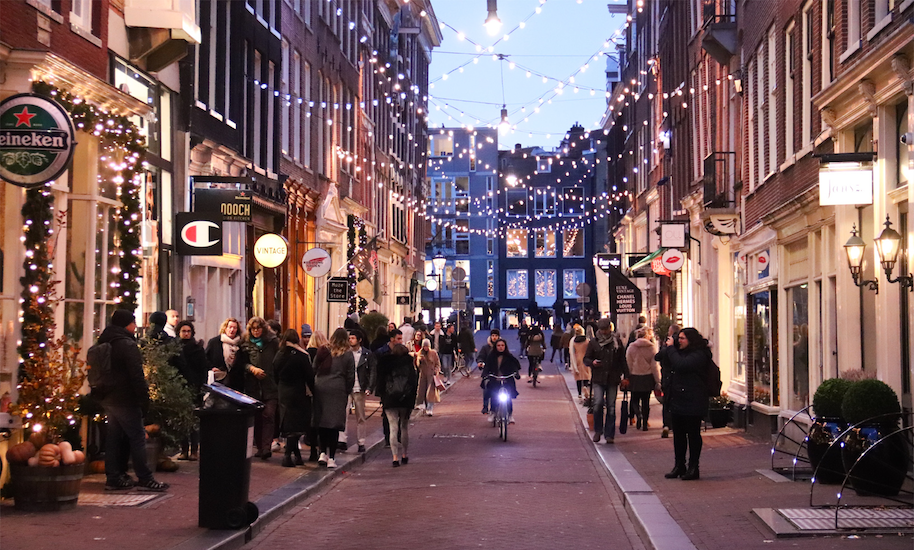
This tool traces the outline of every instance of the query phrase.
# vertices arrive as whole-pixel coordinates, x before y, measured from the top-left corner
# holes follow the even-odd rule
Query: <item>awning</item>
[[[635,274],[638,270],[646,271],[645,275],[652,274],[651,265],[653,260],[660,257],[668,249],[662,247],[650,254],[635,264],[630,267],[630,273]]]

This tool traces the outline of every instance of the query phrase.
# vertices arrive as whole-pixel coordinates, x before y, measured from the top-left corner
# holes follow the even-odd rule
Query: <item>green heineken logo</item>
[[[58,103],[41,96],[30,94],[19,94],[11,97],[0,103],[0,179],[22,187],[34,187],[56,178],[66,169],[72,156],[74,144],[74,131],[68,114]]]

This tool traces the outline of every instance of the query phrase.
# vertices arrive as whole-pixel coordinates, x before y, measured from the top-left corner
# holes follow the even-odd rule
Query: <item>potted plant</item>
[[[732,409],[732,402],[728,397],[726,392],[721,392],[721,395],[709,398],[709,420],[713,428],[719,428],[726,427],[730,420]]]
[[[186,383],[184,378],[169,361],[172,357],[180,352],[180,344],[177,340],[164,344],[157,341],[144,340],[140,346],[144,360],[144,372],[149,389],[150,405],[144,421],[147,433],[147,450],[150,468],[158,466],[160,470],[169,471],[177,469],[165,455],[165,450],[175,447],[181,440],[193,431],[195,424],[193,393]]]
[[[816,390],[813,399],[813,408],[815,416],[807,437],[807,448],[809,457],[815,476],[814,481],[825,483],[840,483],[845,477],[845,471],[840,453],[836,451],[828,452],[829,448],[835,440],[847,427],[841,408],[845,394],[854,382],[840,378],[834,378],[823,381]]]
[[[852,428],[848,434],[842,452],[844,467],[851,477],[855,491],[861,495],[874,495],[892,496],[897,495],[905,479],[909,462],[907,444],[902,434],[890,435],[896,432],[901,414],[901,409],[897,395],[891,387],[879,380],[869,379],[853,383],[844,396],[841,409],[844,417]]]

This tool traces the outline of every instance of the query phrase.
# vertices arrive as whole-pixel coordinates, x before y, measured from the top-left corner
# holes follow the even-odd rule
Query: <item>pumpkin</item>
[[[46,440],[45,435],[40,432],[34,432],[29,436],[28,440],[33,444],[36,449],[40,449],[46,444]]]
[[[54,467],[58,466],[61,456],[60,449],[57,445],[51,444],[46,444],[38,451],[39,465],[42,466],[49,466]]]
[[[63,464],[75,464],[76,460],[74,452],[70,443],[65,441],[58,444],[60,451],[61,456],[61,460]]]
[[[77,451],[73,451],[74,459],[74,464],[81,464],[85,463],[85,456],[84,452],[80,450],[75,450]]]
[[[93,474],[105,474],[105,464],[103,460],[96,460],[89,463],[89,471]]]
[[[37,453],[36,448],[31,442],[27,441],[15,445],[9,448],[6,455],[7,461],[11,463],[25,463]]]
[[[30,458],[29,458],[27,462],[28,466],[32,467],[36,467],[39,465],[38,460],[39,460],[37,455],[34,456]]]

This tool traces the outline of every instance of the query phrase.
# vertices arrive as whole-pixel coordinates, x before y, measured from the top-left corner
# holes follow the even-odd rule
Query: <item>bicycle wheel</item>
[[[503,441],[507,442],[508,420],[507,411],[505,406],[505,410],[501,422],[501,437]]]

